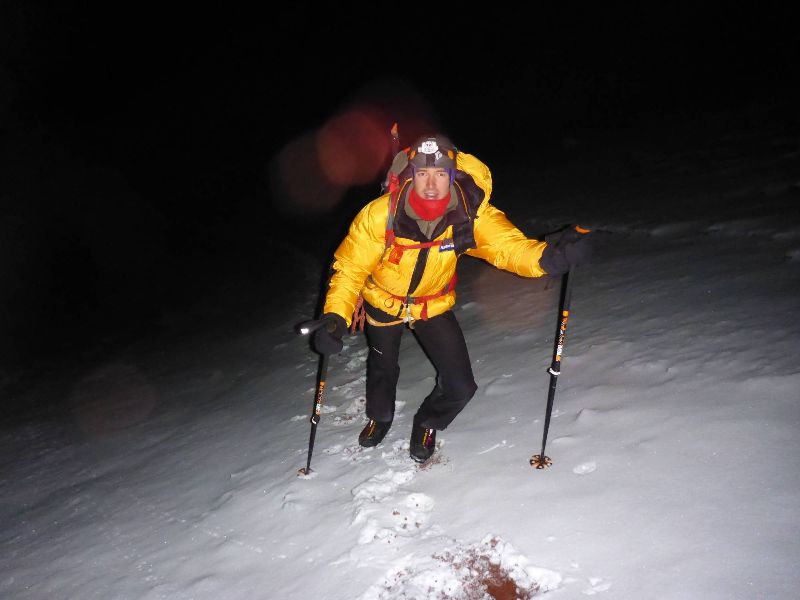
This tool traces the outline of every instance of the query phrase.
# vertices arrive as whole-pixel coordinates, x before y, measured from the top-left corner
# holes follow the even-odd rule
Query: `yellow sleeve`
[[[509,271],[524,277],[539,277],[547,273],[539,266],[539,260],[546,246],[546,242],[528,238],[516,227],[511,223],[503,212],[490,204],[485,204],[480,211],[475,221],[474,231],[477,248],[468,250],[466,254],[483,259],[498,268]]]
[[[335,252],[332,268],[334,272],[329,281],[329,287],[323,309],[323,313],[336,313],[343,317],[349,326],[360,293],[367,279],[379,262],[385,248],[385,230],[388,211],[388,196],[384,196],[365,206],[354,219],[350,226],[348,233]]]

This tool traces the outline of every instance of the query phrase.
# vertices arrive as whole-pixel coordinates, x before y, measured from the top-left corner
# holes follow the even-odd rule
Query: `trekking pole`
[[[310,467],[314,444],[317,426],[320,419],[329,359],[328,354],[322,354],[319,363],[317,388],[312,409],[312,414],[310,420],[311,426],[309,440],[309,446],[306,467],[298,469],[298,475],[308,475],[312,472]],[[335,321],[331,319],[321,319],[302,322],[298,327],[298,332],[303,335],[309,334],[324,326],[331,332],[335,327]]]
[[[552,460],[545,453],[545,449],[557,383],[557,379],[560,374],[561,359],[565,340],[571,297],[571,284],[574,272],[570,270],[562,276],[562,281],[558,327],[552,362],[548,371],[550,375],[550,380],[543,434],[541,452],[532,456],[529,463],[537,469],[543,469],[552,465]]]

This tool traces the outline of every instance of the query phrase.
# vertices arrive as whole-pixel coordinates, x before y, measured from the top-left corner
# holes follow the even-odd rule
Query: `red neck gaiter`
[[[444,198],[436,200],[427,200],[419,196],[413,187],[409,190],[408,198],[408,202],[419,217],[427,221],[431,221],[440,217],[444,214],[451,197],[449,192]]]

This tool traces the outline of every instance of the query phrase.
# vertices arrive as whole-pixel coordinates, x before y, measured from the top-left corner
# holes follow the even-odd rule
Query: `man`
[[[447,427],[472,398],[477,388],[463,334],[451,308],[455,304],[456,264],[461,253],[481,258],[497,267],[527,277],[562,274],[589,257],[588,236],[571,227],[545,242],[528,238],[489,202],[492,188],[490,169],[475,157],[459,151],[443,134],[424,136],[396,156],[392,166],[390,192],[367,204],[354,219],[347,235],[337,249],[322,315],[336,326],[319,328],[313,336],[314,349],[323,354],[339,353],[343,346],[341,339],[362,296],[366,320],[365,330],[369,347],[366,390],[366,411],[369,421],[359,436],[360,446],[371,447],[380,443],[391,427],[394,415],[400,342],[405,326],[410,327],[437,371],[436,385],[414,415],[409,452],[414,461],[425,462],[435,453],[436,432]]]

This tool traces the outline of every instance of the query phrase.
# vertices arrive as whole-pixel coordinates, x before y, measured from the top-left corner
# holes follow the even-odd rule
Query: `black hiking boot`
[[[361,432],[359,436],[359,444],[363,447],[373,447],[379,444],[384,438],[391,426],[392,422],[380,422],[370,419],[367,424]]]
[[[431,428],[427,428],[417,425],[415,420],[412,430],[410,442],[410,455],[412,459],[419,463],[423,463],[429,459],[435,452],[436,436],[436,430]]]

